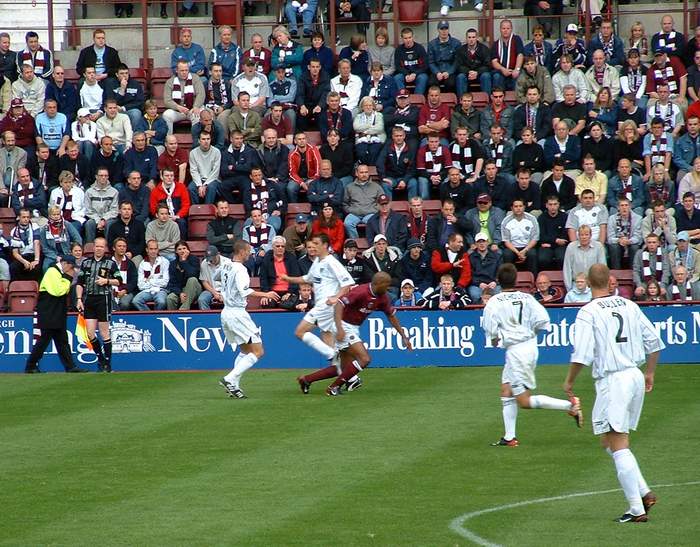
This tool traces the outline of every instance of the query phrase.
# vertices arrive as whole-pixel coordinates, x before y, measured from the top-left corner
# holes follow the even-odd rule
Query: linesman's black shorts
[[[99,322],[111,322],[112,303],[112,299],[111,295],[84,295],[84,315],[85,319],[95,319]]]

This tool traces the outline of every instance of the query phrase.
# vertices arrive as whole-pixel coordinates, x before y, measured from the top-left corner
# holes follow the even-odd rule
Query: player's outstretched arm
[[[412,345],[409,339],[395,314],[388,317],[389,321],[393,327],[401,336],[405,346],[408,351],[413,351]]]
[[[303,278],[305,277],[299,276],[289,276],[285,274],[282,275],[278,277],[281,281],[293,284],[307,283],[307,280]]]
[[[265,292],[261,291],[253,291],[248,295],[251,296],[263,298],[267,298],[277,302],[280,300],[280,295],[274,291],[269,291]]]
[[[646,360],[645,383],[645,391],[650,392],[653,390],[655,374],[656,367],[658,363],[659,350],[648,355]]]
[[[571,362],[569,370],[567,376],[563,385],[563,389],[568,396],[573,396],[573,386],[575,381],[577,377],[584,365],[580,363]]]

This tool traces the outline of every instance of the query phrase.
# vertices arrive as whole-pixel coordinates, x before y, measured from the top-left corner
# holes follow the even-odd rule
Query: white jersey
[[[570,361],[592,367],[592,375],[596,380],[608,374],[628,368],[639,367],[645,363],[647,354],[662,350],[665,346],[651,323],[636,303],[618,296],[609,296],[602,298],[597,298],[582,307],[577,314],[574,330],[574,350]]]
[[[543,330],[549,328],[549,316],[546,310],[532,295],[517,291],[505,291],[490,297],[484,309],[482,326],[488,339],[499,338],[505,348],[534,338],[539,330]]]
[[[222,282],[222,289],[225,309],[245,309],[247,304],[247,296],[254,291],[250,287],[250,278],[246,268],[241,262],[231,261],[231,263],[220,265],[220,274]]]
[[[308,272],[303,278],[308,283],[313,283],[314,296],[315,300],[318,304],[325,303],[327,299],[336,295],[342,287],[350,286],[354,285],[354,280],[346,268],[333,256],[329,254],[324,259],[316,258]]]

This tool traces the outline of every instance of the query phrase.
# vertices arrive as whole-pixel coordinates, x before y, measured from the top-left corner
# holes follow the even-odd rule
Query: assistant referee
[[[79,312],[84,312],[88,337],[98,360],[99,371],[111,372],[112,346],[110,331],[110,326],[113,298],[113,287],[118,287],[122,280],[117,263],[106,255],[107,242],[105,238],[99,237],[94,240],[94,256],[83,260],[78,275],[76,290],[78,301],[76,305]],[[102,340],[102,346],[96,336],[97,328]]]

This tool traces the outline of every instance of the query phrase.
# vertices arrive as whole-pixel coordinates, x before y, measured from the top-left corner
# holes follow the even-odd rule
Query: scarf
[[[666,153],[669,152],[668,147],[667,139],[664,133],[657,141],[652,134],[651,141],[651,165],[654,165],[656,163],[664,163]]]
[[[28,201],[33,199],[35,196],[35,186],[33,181],[30,181],[30,183],[27,187],[21,184],[18,185],[18,196],[20,203],[21,207],[26,207]]]
[[[257,186],[251,182],[251,198],[252,206],[258,208],[262,211],[264,216],[268,215],[267,214],[269,198],[269,194],[266,181],[263,178],[261,186]]]
[[[293,54],[294,50],[294,42],[290,41],[284,46],[278,44],[279,49],[279,63],[284,64],[285,57]],[[289,77],[293,75],[293,70],[290,68],[285,68],[285,75]]]
[[[264,66],[263,66],[265,59],[265,51],[262,49],[257,55],[252,47],[248,52],[249,59],[250,58],[257,62],[256,70],[260,73],[264,73]]]
[[[632,183],[632,175],[630,175],[626,181],[620,180],[622,185],[622,189],[619,195],[620,198],[625,198],[632,202],[632,195],[633,190]]]
[[[34,253],[31,247],[34,240],[34,230],[31,223],[24,227],[18,223],[11,231],[10,238],[11,246],[15,248],[20,248],[20,254]],[[23,253],[28,246],[30,249]]]
[[[474,159],[469,141],[466,146],[462,147],[458,142],[453,143],[450,151],[453,162],[453,166],[461,170],[463,174],[468,175],[474,171]]]
[[[533,42],[534,55],[539,65],[544,67],[546,66],[545,59],[545,49],[543,44],[539,46]]]
[[[170,189],[166,188],[164,184],[161,184],[162,188],[166,195],[166,202],[169,212],[170,216],[172,217],[176,216],[176,212],[174,208],[173,197],[174,192],[177,184],[173,184]]]
[[[525,106],[526,128],[527,127],[531,128],[534,132],[536,121],[536,117],[538,108],[532,108],[529,103],[526,103]]]
[[[66,221],[71,221],[73,220],[72,216],[74,207],[71,194],[66,195],[61,193],[56,200],[56,205],[61,207],[63,219]]]
[[[675,51],[677,47],[676,41],[677,37],[675,30],[668,33],[659,33],[659,39],[658,44],[659,48],[667,49],[671,51]]]
[[[676,284],[675,280],[671,288],[672,296],[672,300],[677,301],[681,300],[681,295],[680,290],[677,283]],[[685,293],[683,300],[690,301],[692,300],[692,292],[690,280],[686,280],[684,289]]]
[[[628,82],[631,92],[636,93],[639,89],[641,85],[643,76],[640,68],[635,69],[628,69],[627,74],[628,78]]]
[[[653,74],[654,79],[655,87],[660,84],[664,83],[668,84],[670,93],[672,94],[678,92],[678,88],[676,80],[674,70],[670,64],[663,68],[654,67]]]
[[[112,257],[117,263],[118,270],[120,273],[121,280],[118,286],[112,286],[115,296],[118,302],[118,298],[115,294],[119,291],[126,290],[127,287],[128,265],[129,260],[125,255],[122,260],[117,262],[116,257]]]
[[[595,81],[596,81],[598,85],[602,86],[604,81],[605,73],[605,68],[601,69],[603,70],[598,70],[598,69],[594,67],[594,73]]]
[[[655,184],[652,184],[648,187],[651,198],[651,202],[658,200],[663,201],[665,204],[669,198],[669,191],[668,186],[662,183],[662,186],[660,187]]]
[[[342,108],[336,113],[334,113],[329,110],[326,111],[328,129],[335,129],[340,133],[343,125],[342,122]]]
[[[26,48],[20,53],[21,65],[29,64],[34,66],[34,73],[39,76],[43,75],[44,68],[46,63],[44,49],[40,45],[34,56],[33,56],[31,51],[27,48]]]
[[[642,56],[648,54],[648,41],[645,35],[641,37],[641,38],[635,41],[631,36],[629,42],[630,48],[637,48]]]
[[[664,131],[672,131],[674,118],[673,113],[673,104],[669,102],[665,108],[665,112],[662,116],[661,111],[661,106],[657,100],[657,102],[654,107],[654,117],[658,117],[664,119]]]
[[[619,213],[616,216],[616,235],[620,238],[622,237],[629,238],[631,233],[631,216],[624,221]],[[624,247],[624,253],[623,255],[626,259],[629,255],[629,246]]]
[[[408,225],[410,233],[410,237],[418,239],[424,243],[427,232],[427,217],[428,216],[424,215],[419,218],[417,218],[411,215],[408,220]]]
[[[608,41],[605,41],[601,33],[597,35],[602,46],[602,50],[604,51],[607,61],[612,57],[614,49],[614,35],[611,35]]]
[[[441,172],[443,165],[443,158],[442,145],[440,145],[437,151],[433,152],[428,149],[425,154],[425,169],[431,174],[438,174]]]
[[[660,282],[662,280],[663,272],[663,253],[660,245],[657,249],[655,256],[655,263],[654,272],[652,272],[650,261],[650,254],[648,250],[644,250],[642,253],[643,271],[643,277],[646,282],[653,278]]]
[[[206,102],[207,106],[213,106],[218,104],[224,107],[228,102],[228,95],[225,82],[223,79],[217,84],[216,84],[210,79],[207,84],[206,97]],[[214,92],[214,85],[217,85],[220,97],[219,103],[217,103],[216,98]]]
[[[684,265],[688,273],[688,278],[692,277],[695,272],[694,264],[697,251],[689,246],[685,254],[685,258],[679,251],[677,247],[674,251],[674,266]]]
[[[492,143],[488,146],[490,146],[490,150],[492,158],[495,159],[495,162],[498,169],[501,169],[503,164],[503,157],[504,147],[503,143],[497,144]]]
[[[192,74],[189,73],[183,85],[179,77],[175,76],[173,80],[172,91],[172,100],[190,109],[193,107],[195,98],[195,90],[194,90]]]
[[[143,274],[146,279],[150,278],[151,274],[155,275],[159,275],[161,272],[161,267],[157,260],[155,265],[151,264],[147,259],[144,263],[144,269]]]
[[[258,229],[252,224],[246,229],[248,232],[250,246],[256,249],[268,243],[269,239],[270,231],[270,226],[264,223]]]
[[[511,35],[506,46],[501,38],[498,41],[498,58],[502,66],[508,69],[515,69],[517,55],[516,49],[513,44],[514,35]]]

